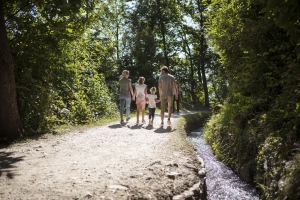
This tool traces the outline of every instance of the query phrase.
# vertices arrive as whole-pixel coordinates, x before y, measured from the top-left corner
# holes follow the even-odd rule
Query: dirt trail
[[[161,127],[159,116],[156,115],[154,126],[140,125],[135,124],[136,119],[132,118],[126,125],[122,126],[117,122],[73,132],[57,136],[45,136],[41,139],[27,143],[17,144],[0,150],[0,199],[67,199],[173,199],[180,199],[178,195],[200,182],[198,171],[202,167],[198,159],[194,156],[175,151],[173,146],[169,144],[171,132],[174,131],[175,125],[179,115],[174,115],[171,126],[165,125]]]

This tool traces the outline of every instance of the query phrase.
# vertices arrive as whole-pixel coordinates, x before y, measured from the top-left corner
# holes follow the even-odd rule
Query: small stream
[[[188,138],[193,144],[197,150],[198,154],[204,161],[206,169],[207,174],[206,175],[206,179],[208,199],[211,200],[258,200],[259,197],[254,187],[240,180],[238,176],[228,167],[223,163],[217,160],[212,152],[210,145],[206,143],[206,142],[202,135],[202,128],[195,130],[189,134]]]

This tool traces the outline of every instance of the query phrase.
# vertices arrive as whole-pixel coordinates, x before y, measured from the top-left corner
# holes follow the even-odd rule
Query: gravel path
[[[184,192],[200,181],[197,170],[201,169],[201,164],[195,155],[190,155],[175,150],[174,144],[170,144],[171,134],[180,115],[174,115],[171,126],[160,126],[160,120],[157,114],[153,128],[147,124],[135,125],[136,118],[132,118],[128,123],[122,126],[117,122],[73,132],[57,136],[45,136],[38,140],[14,145],[0,150],[0,199],[108,199],[171,199],[175,196]]]

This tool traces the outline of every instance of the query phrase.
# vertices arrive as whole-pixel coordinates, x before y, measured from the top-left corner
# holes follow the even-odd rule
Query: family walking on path
[[[113,122],[100,126],[77,128],[65,134],[46,134],[37,139],[20,143],[13,144],[7,148],[0,148],[0,200],[15,199],[98,199],[108,200],[115,199],[119,200],[158,199],[184,199],[183,196],[190,195],[187,199],[200,199],[193,197],[197,188],[200,192],[205,184],[199,176],[199,172],[205,170],[204,165],[199,159],[191,145],[186,145],[185,138],[180,134],[176,135],[176,131],[169,126],[165,130],[162,126],[157,129],[139,128],[124,126]],[[128,71],[124,71],[120,80],[121,123],[130,119],[130,102],[138,96],[138,89],[134,93]],[[150,87],[151,94],[143,93],[148,102],[149,109],[153,108],[158,101],[155,87]],[[167,102],[169,93],[164,92],[166,82],[164,77],[168,73],[163,73],[159,84],[161,101]],[[174,116],[172,123],[176,124],[179,117],[193,112],[186,111]],[[152,110],[148,121],[153,122]],[[157,121],[153,123],[158,126],[161,122]]]
[[[133,92],[131,79],[129,79],[129,71],[125,70],[123,71],[119,81],[120,85],[120,95],[119,97],[121,106],[120,111],[121,124],[125,124],[123,117],[124,113],[124,105],[126,108],[126,121],[130,120],[130,106],[131,100],[136,101],[137,109],[136,115],[137,117],[137,124],[139,124],[139,120],[140,112],[142,113],[142,124],[146,123],[145,118],[145,110],[146,104],[148,104],[149,112],[149,125],[153,125],[154,115],[156,107],[156,103],[161,102],[161,125],[165,124],[164,123],[164,113],[167,105],[168,107],[168,117],[167,121],[168,125],[171,125],[171,120],[170,120],[173,110],[173,101],[178,99],[178,94],[179,90],[173,75],[169,74],[169,69],[165,65],[161,69],[161,75],[158,80],[159,100],[156,94],[156,87],[151,87],[149,95],[147,91],[147,86],[145,83],[145,77],[139,77],[138,81],[138,85],[136,85]],[[178,110],[176,111],[179,112],[179,105],[177,101]]]
[[[198,173],[195,169],[203,169],[194,155],[186,152],[194,151],[192,147],[182,145],[172,135],[176,133],[169,126],[165,129],[159,127],[158,129],[138,128],[127,126],[122,126],[114,121],[104,125],[76,129],[65,134],[47,134],[37,139],[20,143],[13,144],[7,148],[0,149],[0,200],[19,199],[44,200],[48,199],[79,200],[127,200],[150,199],[154,200],[165,199],[176,199],[175,197],[187,191],[200,181]],[[172,120],[174,126],[177,122],[179,115],[175,114]],[[153,125],[159,126],[160,121],[156,120]],[[180,117],[189,112],[180,113]]]

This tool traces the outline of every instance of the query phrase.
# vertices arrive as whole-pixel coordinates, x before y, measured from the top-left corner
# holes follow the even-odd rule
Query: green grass
[[[188,154],[196,155],[196,152],[191,142],[186,139],[189,133],[194,130],[201,127],[206,123],[207,119],[211,116],[211,112],[201,111],[203,112],[198,112],[194,114],[190,114],[181,116],[176,125],[175,131],[171,132],[171,138],[170,145],[174,146],[176,150],[184,152]]]

